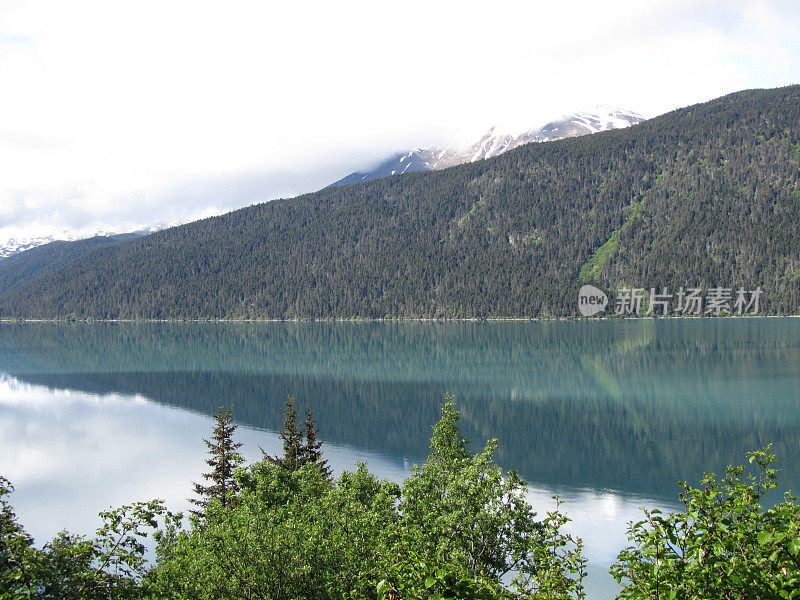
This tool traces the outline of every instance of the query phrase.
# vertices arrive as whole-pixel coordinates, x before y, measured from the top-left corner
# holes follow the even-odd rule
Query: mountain
[[[126,235],[107,230],[98,230],[94,234],[89,235],[68,231],[64,231],[58,234],[49,235],[30,238],[12,238],[8,239],[0,245],[0,261],[31,249],[57,242],[67,243],[94,238],[113,238]],[[164,224],[133,232],[134,235],[144,235],[164,228]]]
[[[0,260],[7,258],[28,250],[56,241],[56,237],[51,234],[46,236],[42,236],[30,238],[11,238],[5,241],[0,247]],[[78,238],[66,232],[58,237],[59,241],[72,241]]]
[[[771,314],[798,314],[800,302],[800,85],[770,90],[749,90],[678,110],[623,129],[545,143],[522,145],[501,155],[436,171],[415,173],[325,189],[291,199],[277,200],[82,253],[62,266],[37,275],[0,293],[0,316],[105,318],[540,317],[577,316],[577,291],[586,282],[606,290],[624,286],[676,289],[689,286],[763,289],[761,311]]]
[[[433,146],[413,149],[406,153],[397,153],[368,171],[362,172],[355,172],[333,183],[334,187],[387,177],[391,175],[442,169],[465,163],[494,157],[526,143],[552,141],[626,127],[644,121],[644,117],[635,112],[609,108],[601,109],[591,112],[579,112],[548,123],[537,129],[520,132],[504,132],[495,126],[478,139],[467,143],[455,142],[444,148]]]
[[[345,185],[405,173],[443,169],[456,165],[496,156],[525,143],[551,141],[625,127],[645,120],[639,113],[598,106],[594,111],[576,113],[548,123],[538,129],[521,132],[503,132],[495,127],[491,129],[480,138],[469,143],[452,143],[447,148],[430,147],[413,149],[409,152],[396,154],[368,172],[355,172],[330,185],[335,186]],[[56,241],[76,241],[100,236],[105,237],[119,235],[113,231],[100,230],[89,236],[67,231],[52,235],[19,239],[11,238],[0,245],[0,261],[4,259],[30,249]],[[135,233],[149,233],[165,228],[164,223]]]
[[[98,248],[112,246],[123,242],[141,237],[145,232],[136,233],[99,235],[89,238],[72,241],[61,240],[44,243],[13,254],[0,261],[0,295],[8,293],[15,289],[50,273],[57,272],[81,256]]]
[[[0,260],[4,259],[29,249],[54,241],[53,236],[46,236],[37,238],[19,240],[15,238],[12,238],[6,241],[0,248]]]

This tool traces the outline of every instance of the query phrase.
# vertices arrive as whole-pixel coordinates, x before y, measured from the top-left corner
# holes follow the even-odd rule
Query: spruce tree
[[[279,436],[283,441],[283,456],[277,457],[269,456],[262,450],[265,458],[274,464],[290,471],[295,471],[308,462],[313,462],[318,466],[327,479],[331,477],[331,470],[327,462],[322,456],[322,442],[317,439],[316,423],[308,403],[306,409],[305,431],[301,429],[297,422],[297,410],[294,405],[295,397],[291,396],[286,401],[283,408],[284,418],[284,423]]]
[[[317,440],[318,431],[315,427],[316,422],[313,418],[312,412],[307,402],[306,411],[305,432],[306,442],[302,452],[303,456],[302,461],[315,463],[326,478],[330,478],[332,473],[327,460],[323,459],[321,450],[322,442]]]
[[[189,500],[202,509],[193,511],[194,515],[204,516],[204,510],[212,499],[217,499],[225,507],[230,506],[234,500],[232,496],[236,491],[237,487],[233,477],[236,467],[242,463],[243,459],[237,451],[242,444],[233,441],[233,434],[238,426],[233,423],[231,409],[224,411],[221,406],[215,416],[216,422],[211,441],[204,439],[210,457],[205,461],[212,469],[211,473],[206,473],[202,476],[212,484],[208,485],[194,484],[194,491],[201,498]]]
[[[290,471],[295,471],[301,466],[301,462],[303,451],[303,447],[302,443],[303,435],[296,422],[297,416],[297,411],[294,405],[295,397],[291,396],[285,401],[283,410],[284,418],[284,423],[279,435],[280,438],[283,442],[283,456],[277,457],[267,456],[262,449],[262,452],[269,461],[281,467]]]

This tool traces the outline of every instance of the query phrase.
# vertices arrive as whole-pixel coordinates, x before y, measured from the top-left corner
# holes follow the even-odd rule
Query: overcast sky
[[[468,136],[494,125],[531,128],[570,111],[602,103],[631,109],[649,116],[746,88],[779,86],[800,82],[800,1],[671,0],[519,2],[379,1],[296,2],[169,0],[148,1],[0,0],[0,240],[69,231],[89,233],[101,228],[123,231],[155,224],[182,222],[261,201],[315,190],[394,151]]]

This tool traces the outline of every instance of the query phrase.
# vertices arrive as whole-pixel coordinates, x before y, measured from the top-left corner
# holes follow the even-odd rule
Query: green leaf
[[[391,585],[387,581],[386,579],[381,579],[378,583],[376,587],[376,591],[378,595],[382,597],[386,595],[387,592],[391,589]]]

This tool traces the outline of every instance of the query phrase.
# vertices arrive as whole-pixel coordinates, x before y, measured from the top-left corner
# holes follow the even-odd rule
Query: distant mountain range
[[[0,260],[4,259],[29,249],[55,241],[54,236],[44,236],[35,238],[19,240],[12,238],[6,241],[4,245],[0,246]]]
[[[68,231],[64,231],[59,234],[50,235],[27,238],[12,238],[5,241],[0,247],[0,260],[14,256],[31,249],[57,242],[66,243],[95,238],[116,238],[129,234],[121,234],[113,231],[105,230],[99,230],[89,235],[76,233]],[[130,232],[130,235],[137,236],[145,235],[164,228],[164,226],[154,226],[146,229]]]
[[[405,173],[443,169],[460,164],[497,156],[525,143],[551,141],[625,127],[643,121],[645,117],[635,112],[602,107],[598,107],[591,111],[577,113],[552,121],[541,127],[524,132],[503,132],[495,126],[478,139],[467,142],[455,142],[444,148],[434,147],[415,148],[407,152],[396,154],[375,167],[364,172],[355,172],[330,185],[339,186]],[[119,232],[108,230],[99,230],[89,235],[66,231],[57,234],[27,238],[0,240],[0,260],[30,249],[56,241],[72,241],[97,237],[117,236]],[[144,234],[163,229],[167,226],[162,224],[135,233]]]
[[[392,175],[424,171],[438,170],[466,163],[498,156],[508,151],[527,143],[552,141],[596,133],[603,131],[627,127],[645,120],[642,115],[631,111],[609,108],[599,108],[590,112],[578,112],[550,122],[539,128],[521,132],[505,132],[495,126],[478,139],[467,142],[454,142],[446,147],[419,147],[406,152],[397,153],[371,169],[361,172],[355,172],[333,183],[333,187],[388,177]]]
[[[680,287],[762,289],[761,313],[798,315],[800,303],[800,85],[770,90],[748,90],[685,108],[621,129],[544,143],[525,144],[491,157],[444,169],[327,188],[294,198],[268,202],[141,237],[49,244],[0,261],[0,317],[55,318],[407,318],[576,317],[578,289],[588,283],[605,290],[636,287],[676,292]]]
[[[65,241],[67,242],[85,238],[98,236],[105,237],[114,233],[97,231],[94,236],[84,236],[68,232],[63,232],[60,234],[17,239],[18,238],[11,238],[5,241],[0,247],[0,260],[10,257],[30,249],[57,241]]]

